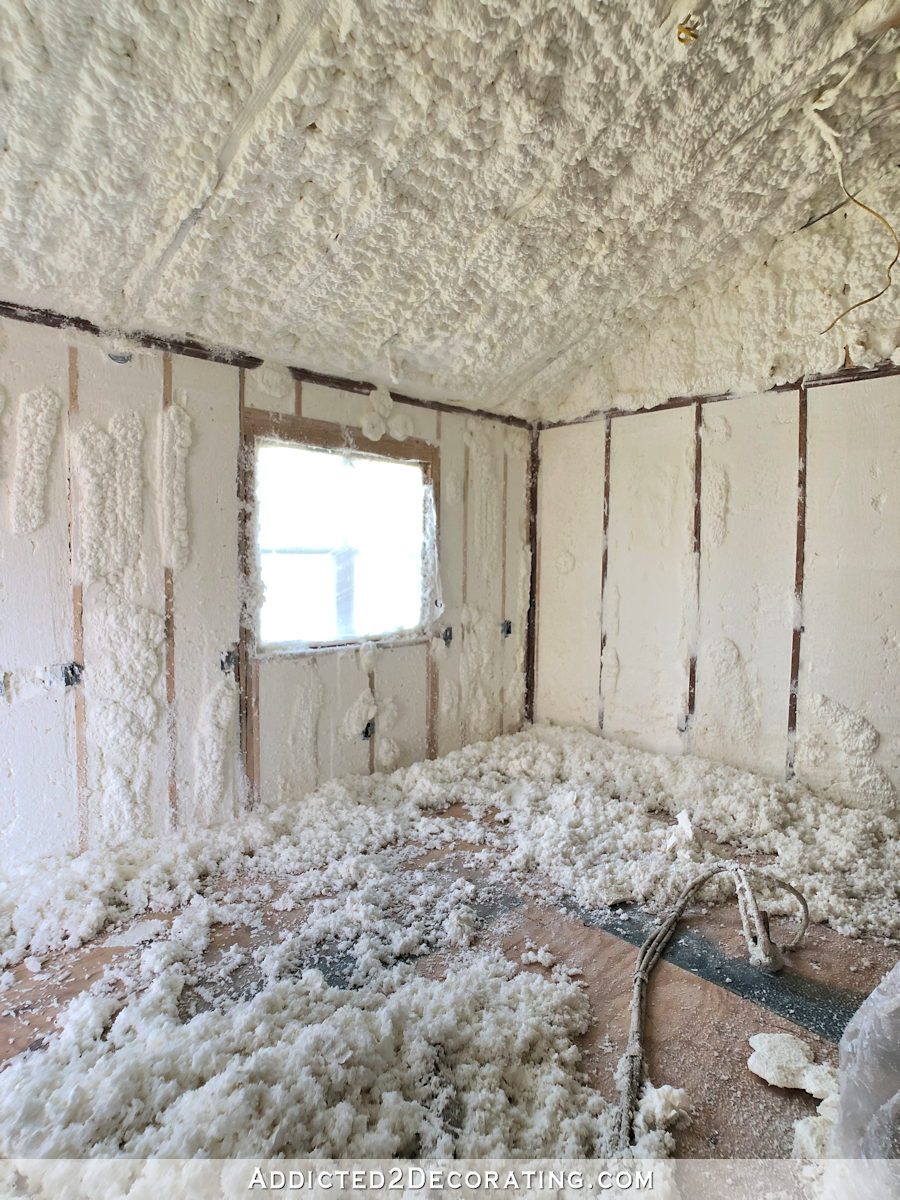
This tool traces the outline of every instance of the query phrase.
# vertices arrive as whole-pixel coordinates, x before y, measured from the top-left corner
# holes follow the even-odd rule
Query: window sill
[[[316,643],[303,643],[268,646],[257,646],[254,655],[256,662],[281,661],[288,659],[301,659],[319,655],[358,650],[371,646],[378,650],[425,644],[431,641],[433,635],[422,629],[379,637],[347,639],[343,641]]]

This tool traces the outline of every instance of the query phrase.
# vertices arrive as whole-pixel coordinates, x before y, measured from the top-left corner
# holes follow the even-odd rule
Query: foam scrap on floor
[[[372,864],[360,880],[351,871],[334,895],[311,904],[293,926],[266,934],[251,952],[234,946],[218,953],[213,939],[216,926],[257,923],[261,894],[237,904],[195,897],[169,929],[109,967],[98,984],[68,1003],[46,1048],[18,1056],[4,1072],[0,1109],[0,1153],[19,1156],[406,1157],[597,1156],[612,1152],[617,1111],[585,1080],[575,1040],[591,1023],[586,993],[560,971],[549,978],[518,970],[495,950],[467,949],[475,928],[473,884],[460,878],[449,889],[437,863],[410,870],[399,856]],[[648,1085],[642,1097],[634,1156],[664,1157],[674,1144],[668,1129],[684,1110],[683,1093]],[[430,974],[418,965],[430,959]]]
[[[461,841],[482,846],[483,865],[527,882],[540,874],[543,885],[594,909],[629,900],[659,911],[705,866],[746,853],[771,856],[771,870],[805,893],[813,921],[826,921],[841,934],[900,937],[900,907],[895,894],[900,826],[896,814],[850,809],[797,783],[783,784],[692,756],[672,757],[635,750],[582,731],[540,728],[467,747],[451,755],[394,772],[332,781],[313,794],[246,815],[225,829],[188,831],[57,859],[0,877],[0,967],[63,945],[81,945],[111,921],[177,908],[213,890],[239,898],[249,879],[281,880],[296,904],[351,880],[364,880],[376,854],[405,842],[424,850]],[[447,820],[436,815],[453,804],[465,804],[473,820]],[[765,902],[772,913],[792,912],[792,902],[776,893]],[[730,884],[724,878],[709,884],[704,894],[711,899],[725,895]],[[671,838],[674,819],[706,836]]]
[[[816,1115],[797,1120],[794,1124],[793,1158],[818,1159],[826,1156],[832,1128],[839,1111],[839,1092],[837,1071],[829,1065],[815,1063],[810,1047],[804,1041],[789,1033],[760,1033],[750,1037],[749,1042],[753,1051],[748,1060],[748,1068],[773,1086],[803,1090],[820,1101]]]

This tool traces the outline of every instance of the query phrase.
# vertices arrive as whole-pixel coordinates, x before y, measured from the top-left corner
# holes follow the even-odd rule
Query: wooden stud
[[[375,773],[376,763],[376,747],[375,742],[377,731],[377,726],[375,721],[373,721],[369,739],[368,739],[369,769],[370,775]],[[368,672],[368,686],[373,700],[373,704],[377,704],[376,699],[376,681],[374,668]]]
[[[695,606],[698,626],[699,630],[699,606],[701,530],[702,444],[702,407],[699,400],[695,403],[694,414],[694,494],[693,517],[693,552],[696,576],[695,581]],[[689,660],[687,705],[683,731],[688,731],[694,717],[696,701],[697,655],[696,647]]]
[[[602,732],[604,720],[604,710],[602,692],[603,663],[606,645],[605,616],[604,607],[608,569],[608,541],[610,502],[610,479],[612,420],[611,415],[607,415],[605,423],[604,458],[604,480],[602,526],[602,545],[600,595],[600,667],[598,683],[599,705],[598,729]]]
[[[426,645],[426,735],[427,755],[429,759],[435,759],[437,755],[437,719],[439,704],[439,671],[434,656],[430,637]]]
[[[537,525],[538,505],[539,445],[539,431],[533,427],[530,441],[528,487],[528,505],[527,514],[530,557],[530,574],[529,601],[526,630],[526,668],[524,718],[526,724],[534,722],[537,647],[538,569],[538,532]]]
[[[83,852],[88,846],[89,821],[86,723],[86,700],[83,682],[75,687],[74,702],[76,773],[76,794],[79,850]],[[83,608],[83,589],[81,583],[72,586],[73,654],[75,663],[84,664]]]
[[[795,601],[796,611],[792,640],[787,730],[786,777],[792,779],[795,773],[797,714],[800,662],[803,625],[803,596],[805,561],[807,481],[808,417],[807,392],[805,386],[799,388],[798,407],[798,466],[795,571]]]
[[[163,573],[164,601],[167,761],[169,817],[172,829],[178,826],[177,747],[177,733],[175,633],[174,576],[171,566],[165,564]],[[173,405],[173,367],[171,353],[165,353],[163,357],[163,374],[162,403],[164,412]]]
[[[245,373],[242,368],[239,375],[239,414],[240,430],[237,473],[238,511],[238,548],[239,574],[245,588],[239,618],[238,673],[240,741],[241,755],[249,792],[249,803],[252,808],[258,798],[259,783],[258,671],[254,662],[255,650],[252,628],[253,617],[249,610],[246,597],[251,574],[250,567],[250,528],[249,507],[253,489],[253,473],[252,464],[253,442],[245,433],[245,421],[250,412],[245,403]]]
[[[433,639],[429,635],[426,648],[426,734],[427,754],[429,759],[436,759],[438,752],[438,731],[439,685],[440,681],[439,666],[435,659],[432,643]],[[435,535],[439,562],[441,517],[440,510],[440,451],[442,432],[442,415],[439,411],[436,417],[436,438],[437,456],[435,464],[436,470],[431,480],[433,497],[435,524]]]
[[[68,349],[68,416],[76,415],[79,409],[78,386],[79,381],[77,348],[71,345]]]
[[[496,413],[481,409],[472,409],[461,405],[440,401],[419,399],[400,393],[391,391],[390,395],[395,402],[443,413],[460,414],[524,429],[532,429],[532,423],[523,418],[519,418],[511,415]]]
[[[508,613],[507,594],[507,536],[509,516],[508,511],[508,450],[504,445],[503,452],[502,498],[501,506],[503,515],[500,600],[499,627],[500,638],[504,636],[502,630]],[[505,722],[505,679],[501,668],[501,674],[498,698],[500,714],[500,727],[501,733],[507,732]],[[503,656],[503,648],[501,643],[501,665]]]
[[[63,314],[47,309],[42,309],[0,300],[0,316],[26,323],[42,325],[47,327],[73,330],[95,336],[103,337],[112,334],[144,347],[206,360],[223,362],[248,369],[253,369],[262,365],[263,360],[244,352],[209,346],[190,338],[182,339],[168,338],[140,331],[131,332],[105,329],[86,319]]]
[[[468,530],[469,494],[470,474],[470,448],[467,441],[464,446],[463,487],[463,552],[462,575],[462,594],[463,608],[468,604],[468,551],[469,547]],[[464,640],[464,625],[460,621],[460,641]]]
[[[79,381],[77,348],[71,345],[68,349],[67,463],[67,492],[69,561],[72,592],[72,630],[73,662],[84,667],[83,584],[77,579],[72,463],[72,419],[79,411],[78,385]],[[79,852],[83,852],[88,846],[89,825],[86,718],[86,700],[83,682],[74,687],[74,727],[76,804]]]

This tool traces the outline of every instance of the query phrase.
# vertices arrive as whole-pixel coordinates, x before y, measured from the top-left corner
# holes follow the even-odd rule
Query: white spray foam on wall
[[[172,404],[160,416],[161,434],[160,439],[161,457],[160,462],[161,484],[160,509],[161,538],[164,563],[175,570],[180,570],[187,564],[190,552],[190,543],[188,521],[187,472],[188,457],[192,439],[192,423],[188,412],[178,404]]]
[[[84,581],[125,577],[124,572],[137,568],[141,557],[143,521],[143,491],[142,468],[143,427],[139,414],[127,409],[116,414],[110,419],[108,433],[93,423],[86,424],[77,436],[75,462],[80,495],[81,565]]]
[[[205,697],[195,738],[195,786],[192,798],[193,810],[192,817],[196,823],[206,825],[225,819],[232,815],[233,809],[229,802],[228,783],[234,764],[231,760],[237,721],[239,689],[232,675],[224,675]]]
[[[292,796],[304,795],[318,786],[320,773],[319,741],[320,723],[323,714],[325,691],[316,658],[309,658],[308,663],[308,676],[304,686],[295,689],[288,741],[287,754],[282,758],[281,771],[276,793],[277,802],[283,802]]]
[[[45,496],[54,441],[59,420],[60,400],[51,389],[39,388],[21,395],[18,406],[16,424],[16,446],[11,515],[12,531],[21,536],[35,532],[45,521]]]
[[[104,843],[115,844],[150,833],[153,764],[159,709],[153,694],[160,674],[164,624],[161,616],[124,599],[111,585],[98,585],[94,598],[95,635],[104,652],[89,666],[88,693],[92,735],[88,743],[89,785],[91,796],[91,829]]]
[[[388,433],[388,427],[383,418],[377,412],[369,411],[361,417],[361,429],[364,437],[369,441],[376,442],[382,439]]]
[[[399,735],[402,725],[403,711],[395,696],[379,695],[377,699],[376,723],[375,761],[378,769],[387,772],[392,771],[397,765],[400,755],[400,747],[395,735]]]
[[[346,712],[340,728],[341,736],[348,742],[355,742],[360,738],[368,723],[374,720],[378,710],[374,695],[369,687],[359,693]]]
[[[85,677],[89,727],[88,750],[89,819],[91,836],[107,844],[116,844],[150,832],[154,766],[161,710],[156,695],[161,669],[165,631],[163,617],[133,599],[141,583],[143,536],[143,463],[144,427],[138,412],[123,409],[112,416],[106,431],[89,421],[77,435],[75,460],[80,502],[80,561],[91,610],[91,641],[98,653],[89,653]]]
[[[294,387],[294,382],[289,372],[285,367],[271,363],[266,363],[254,373],[254,382],[258,390],[277,400],[287,399],[291,394]]]
[[[469,528],[467,532],[467,563],[469,579],[469,600],[463,607],[460,620],[463,640],[460,669],[461,712],[464,716],[466,740],[476,741],[495,736],[499,731],[497,699],[502,683],[501,664],[500,613],[487,611],[473,599],[478,594],[473,586],[476,581],[487,582],[492,572],[499,571],[499,536],[504,532],[500,485],[496,475],[497,466],[492,444],[493,428],[486,423],[470,419],[466,422],[465,441],[469,451]]]
[[[110,434],[116,449],[115,466],[115,488],[113,494],[115,505],[114,535],[115,559],[125,572],[138,567],[141,556],[143,529],[143,488],[142,457],[144,434],[142,421],[136,412],[126,411],[114,415],[110,421]]]
[[[855,807],[891,811],[897,803],[897,793],[890,778],[875,760],[880,741],[880,734],[874,725],[859,711],[852,709],[825,695],[813,694],[807,703],[806,711],[811,723],[809,728],[803,728],[798,740],[797,769],[802,776],[804,765],[819,767],[826,764],[834,768],[828,753],[829,745],[837,750],[838,759],[836,775],[824,789],[828,795]]]
[[[759,736],[762,720],[760,708],[760,680],[752,659],[748,659],[734,640],[728,637],[719,639],[707,649],[705,665],[716,681],[717,701],[715,708],[707,708],[697,720],[694,733],[702,737],[703,746],[714,746],[736,741],[751,754]]]
[[[377,442],[387,435],[396,418],[394,411],[394,402],[388,391],[383,388],[377,388],[368,396],[369,406],[361,418],[361,429],[364,437],[373,442]],[[392,432],[391,436],[397,436]]]
[[[703,530],[704,538],[710,546],[715,547],[722,545],[727,537],[730,502],[730,478],[724,466],[719,463],[714,463],[704,471],[703,486]]]

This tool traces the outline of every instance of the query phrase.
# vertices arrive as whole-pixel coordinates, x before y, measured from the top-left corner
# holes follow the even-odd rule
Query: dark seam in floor
[[[717,986],[776,1014],[807,1030],[835,1043],[839,1042],[844,1029],[866,996],[811,980],[792,972],[789,965],[779,974],[768,974],[750,965],[748,960],[729,956],[719,947],[698,933],[687,929],[676,933],[662,956],[664,960]],[[639,948],[659,921],[635,906],[622,906],[607,912],[598,912],[587,909],[567,898],[564,911],[577,918],[587,927],[598,928]]]

